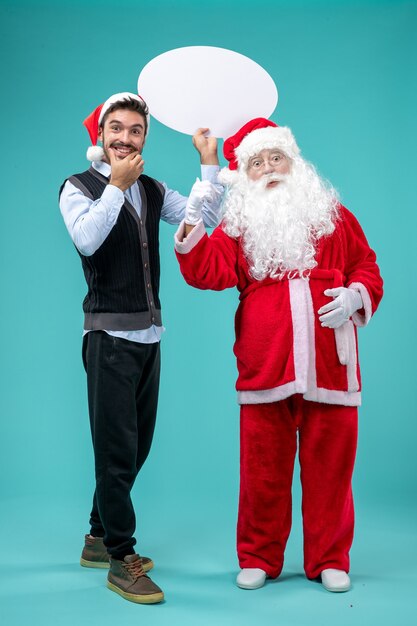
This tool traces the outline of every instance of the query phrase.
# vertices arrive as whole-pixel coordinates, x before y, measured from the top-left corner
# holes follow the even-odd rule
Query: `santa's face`
[[[267,276],[274,278],[283,278],[288,272],[300,276],[316,266],[316,244],[322,236],[332,233],[335,227],[337,196],[335,192],[322,181],[312,166],[299,157],[290,160],[286,157],[273,161],[276,150],[267,151],[259,153],[257,162],[249,161],[253,167],[238,172],[228,191],[224,201],[223,229],[230,237],[242,237],[243,249],[249,265],[250,274],[257,280],[262,280]],[[260,174],[255,177],[248,175],[251,170]]]
[[[102,142],[105,155],[104,161],[110,163],[109,152],[111,150],[117,160],[122,160],[129,154],[135,152],[142,153],[143,148],[145,141],[145,121],[143,116],[139,112],[123,109],[117,109],[108,115],[105,120],[104,127],[100,129],[98,137]]]
[[[289,174],[291,167],[291,161],[284,153],[277,149],[265,149],[260,152],[249,159],[247,170],[247,176],[252,181],[257,181],[265,177],[272,177],[266,184],[266,189],[276,187],[281,181],[274,178],[273,174],[278,174],[282,176]]]

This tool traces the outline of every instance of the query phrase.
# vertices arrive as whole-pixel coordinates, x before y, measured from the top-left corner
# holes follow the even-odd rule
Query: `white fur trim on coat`
[[[351,289],[357,290],[360,294],[362,298],[364,313],[364,315],[357,310],[352,316],[352,320],[356,326],[361,327],[366,326],[372,316],[372,308],[371,299],[368,291],[363,284],[358,282],[349,284],[348,287]]]
[[[206,233],[206,232],[202,219],[197,223],[192,231],[186,237],[184,236],[185,226],[185,220],[182,220],[174,236],[175,248],[176,251],[182,254],[186,254],[190,252],[197,244],[203,237]]]
[[[289,281],[291,311],[293,330],[293,344],[295,380],[272,389],[238,391],[238,404],[254,404],[276,402],[298,393],[303,395],[304,399],[311,401],[348,406],[359,406],[361,402],[361,396],[357,374],[357,362],[356,343],[353,325],[350,321],[344,328],[336,333],[336,338],[339,360],[346,368],[348,387],[347,391],[322,388],[317,386],[315,337],[315,316],[309,281],[304,279],[293,279]]]

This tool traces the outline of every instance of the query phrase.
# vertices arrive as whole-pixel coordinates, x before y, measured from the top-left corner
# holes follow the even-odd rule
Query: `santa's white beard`
[[[317,265],[315,255],[318,239],[334,231],[337,214],[337,195],[334,189],[324,183],[312,166],[301,158],[292,160],[291,173],[283,177],[275,174],[265,176],[255,182],[248,179],[245,172],[240,172],[237,179],[230,188],[225,198],[223,227],[226,233],[233,237],[242,237],[244,253],[248,262],[251,275],[258,280],[262,280],[266,277],[281,278],[286,274],[304,276]],[[273,180],[281,180],[275,187],[266,188],[266,184]]]

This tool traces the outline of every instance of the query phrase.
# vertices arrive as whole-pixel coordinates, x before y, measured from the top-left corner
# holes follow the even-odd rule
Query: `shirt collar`
[[[92,163],[92,167],[104,176],[108,178],[110,177],[111,173],[111,168],[110,164],[107,163],[102,161],[93,161]]]

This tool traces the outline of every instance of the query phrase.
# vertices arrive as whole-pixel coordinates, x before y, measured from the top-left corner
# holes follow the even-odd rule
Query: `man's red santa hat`
[[[104,116],[111,106],[120,101],[127,101],[130,99],[137,100],[146,107],[146,104],[141,96],[127,92],[122,92],[110,96],[104,103],[100,105],[85,119],[83,123],[89,133],[92,144],[87,150],[87,159],[91,161],[99,161],[103,159],[104,155],[104,151],[102,147],[97,145],[99,128]],[[150,118],[149,114],[146,115],[147,125],[147,135],[149,128]]]
[[[246,170],[250,158],[265,149],[278,149],[291,159],[299,155],[300,151],[296,143],[293,135],[291,131],[288,127],[279,126],[270,120],[263,118],[255,118],[247,123],[232,136],[225,140],[223,148],[224,157],[229,161],[229,167],[222,170],[219,175],[219,180],[226,184],[231,183],[236,178],[237,172]]]

